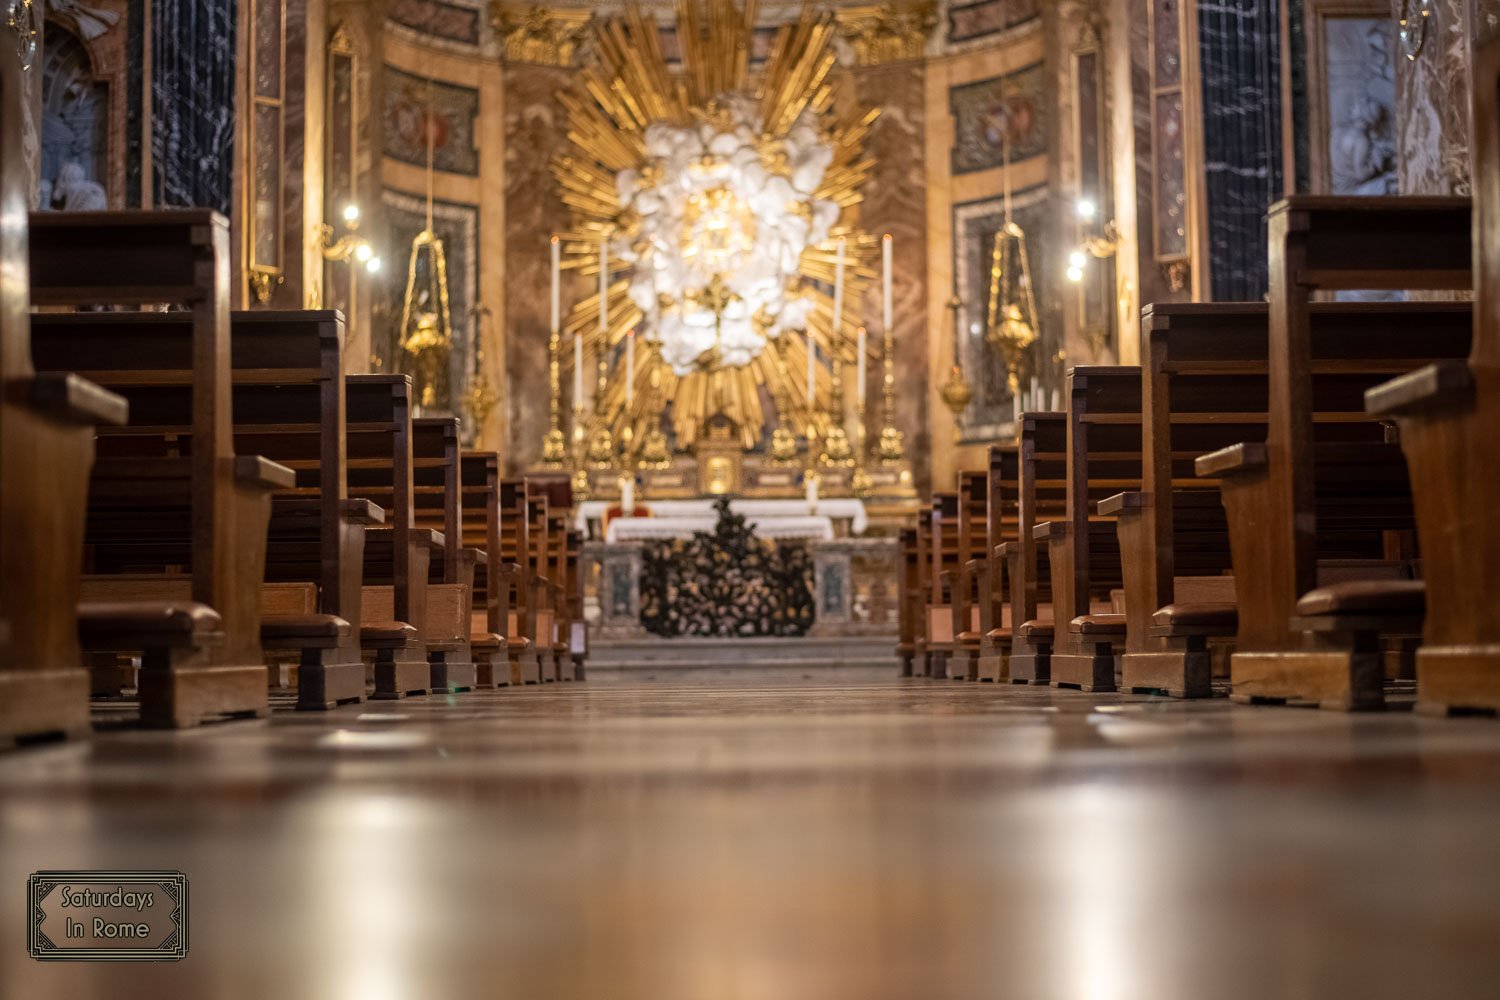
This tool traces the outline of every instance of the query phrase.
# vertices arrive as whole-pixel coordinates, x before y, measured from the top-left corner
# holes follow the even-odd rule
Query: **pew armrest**
[[[1263,443],[1241,442],[1198,457],[1195,461],[1195,469],[1198,476],[1207,478],[1254,473],[1263,470],[1267,465],[1266,447]]]
[[[1365,408],[1367,413],[1377,416],[1396,416],[1439,406],[1450,408],[1468,403],[1473,399],[1474,385],[1472,374],[1467,361],[1455,359],[1434,363],[1365,390]]]
[[[1106,498],[1098,502],[1097,507],[1098,513],[1103,516],[1116,516],[1128,510],[1140,510],[1149,506],[1150,495],[1142,491],[1127,491]]]
[[[370,500],[359,498],[343,500],[340,511],[347,522],[370,526],[384,524],[386,517],[384,509]]]
[[[445,544],[445,538],[442,532],[428,528],[412,528],[410,532],[410,537],[419,545],[424,546],[434,551],[443,551]]]
[[[236,455],[234,459],[234,473],[236,482],[243,485],[256,486],[272,490],[294,489],[296,483],[295,474],[292,469],[259,455]]]
[[[343,520],[348,523],[370,526],[382,525],[385,521],[385,511],[377,504],[362,498],[342,500],[340,510]],[[322,512],[322,500],[315,498],[287,497],[273,498],[273,513],[280,515],[314,516]]]
[[[52,372],[39,372],[31,379],[30,400],[33,408],[61,420],[87,426],[122,426],[128,423],[129,405],[126,399],[72,372]]]
[[[1054,637],[1054,626],[1051,621],[1035,620],[1024,622],[1015,632],[1018,637],[1028,641],[1040,643],[1050,643]]]
[[[488,556],[486,551],[482,549],[471,547],[467,547],[460,550],[460,557],[472,561],[475,566],[486,566],[488,563]]]
[[[1067,533],[1067,522],[1061,521],[1048,521],[1036,524],[1033,528],[1033,539],[1037,541],[1047,541],[1064,538]]]

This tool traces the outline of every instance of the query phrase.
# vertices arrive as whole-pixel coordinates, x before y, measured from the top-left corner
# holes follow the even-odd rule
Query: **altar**
[[[733,499],[729,505],[733,512],[744,516],[761,536],[770,539],[802,539],[818,541],[863,534],[870,523],[864,502],[856,498],[820,498],[811,507],[805,498],[788,499]],[[638,504],[639,510],[650,510],[650,517],[614,517],[605,533],[601,528],[607,510],[620,507],[618,502],[594,500],[577,505],[574,526],[587,537],[612,543],[650,539],[690,537],[696,531],[712,531],[716,521],[712,498],[685,500],[656,500]]]

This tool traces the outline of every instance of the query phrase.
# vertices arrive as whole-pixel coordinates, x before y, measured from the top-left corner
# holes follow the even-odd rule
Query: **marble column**
[[[542,439],[548,429],[549,235],[568,226],[568,214],[549,170],[550,159],[567,147],[567,116],[557,98],[571,86],[575,72],[568,68],[513,62],[504,69],[505,143],[505,276],[512,293],[506,296],[503,320],[507,338],[506,357],[508,446],[506,450],[507,466],[514,472],[531,468],[539,461]],[[575,281],[564,283],[563,314],[584,292]]]
[[[151,144],[153,175],[150,181],[154,204],[159,207],[209,207],[229,215],[231,204],[236,75],[235,67],[237,0],[151,0],[151,83],[152,125]]]

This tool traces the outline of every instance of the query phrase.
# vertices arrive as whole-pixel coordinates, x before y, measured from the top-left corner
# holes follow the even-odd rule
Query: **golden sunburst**
[[[763,68],[750,66],[756,3],[739,6],[729,0],[679,0],[675,16],[681,65],[668,65],[656,22],[632,3],[619,18],[595,23],[589,60],[564,98],[571,148],[551,165],[572,220],[563,240],[564,267],[598,281],[601,240],[611,241],[607,286],[608,328],[600,330],[600,293],[577,302],[565,322],[567,335],[583,334],[588,356],[617,359],[601,406],[594,407],[590,432],[605,428],[619,441],[627,427],[636,442],[651,433],[662,400],[670,400],[678,445],[691,446],[706,420],[720,410],[739,425],[743,446],[754,447],[768,422],[766,400],[784,408],[783,425],[827,424],[833,353],[852,363],[857,312],[850,308],[835,332],[833,297],[837,241],[846,247],[845,303],[858,303],[862,289],[874,279],[875,239],[857,230],[857,206],[872,165],[861,153],[877,111],[836,114],[832,81],[834,21],[831,14],[805,9],[798,21],[780,27]],[[663,340],[652,335],[664,307],[633,278],[631,251],[650,252],[641,214],[621,193],[662,182],[662,156],[647,140],[653,125],[658,147],[662,133],[697,128],[706,136],[724,136],[739,128],[742,141],[753,145],[754,176],[786,178],[778,190],[804,185],[780,214],[821,237],[802,248],[772,308],[794,303],[780,322],[752,302],[741,305],[740,337],[757,337],[750,351],[721,353],[716,324],[711,335],[714,343],[693,363],[663,358]],[[710,210],[741,214],[714,247],[720,259],[752,260],[757,221],[722,188],[713,188],[700,199]],[[622,340],[630,329],[641,329],[650,348],[636,351],[635,372],[623,372]],[[821,172],[799,174],[787,151],[814,143]],[[803,324],[817,345],[813,414],[807,406],[807,352]],[[681,301],[702,302],[702,288],[682,294]],[[634,380],[633,404],[627,408],[624,381]],[[695,213],[690,223],[695,235],[704,227]],[[724,362],[723,357],[749,357],[742,364]],[[753,135],[745,138],[745,122],[754,123]],[[660,388],[648,392],[654,375]],[[679,301],[663,294],[661,304]]]

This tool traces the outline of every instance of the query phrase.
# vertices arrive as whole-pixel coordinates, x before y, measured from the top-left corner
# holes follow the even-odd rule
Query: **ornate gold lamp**
[[[452,330],[445,257],[443,243],[433,230],[434,126],[430,85],[424,125],[427,147],[427,190],[425,227],[413,239],[399,329],[399,343],[408,360],[402,366],[414,374],[419,404],[422,409],[452,406],[447,369],[452,347]]]

